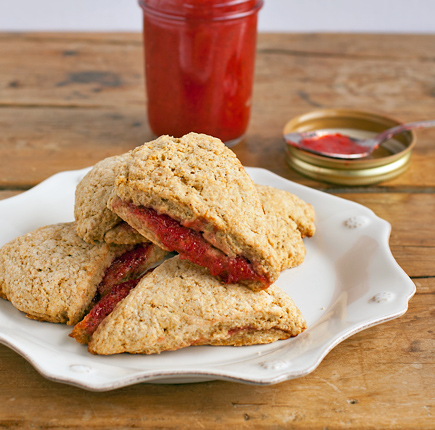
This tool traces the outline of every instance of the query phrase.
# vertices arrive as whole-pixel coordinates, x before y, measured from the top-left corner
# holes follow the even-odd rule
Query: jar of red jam
[[[178,137],[190,132],[205,133],[219,138],[230,147],[241,140],[247,128],[250,116],[255,56],[258,12],[263,4],[263,0],[140,0],[144,18],[144,46],[148,120],[152,131],[157,135],[167,134]]]

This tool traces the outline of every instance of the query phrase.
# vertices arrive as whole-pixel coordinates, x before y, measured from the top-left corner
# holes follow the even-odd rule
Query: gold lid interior
[[[374,151],[372,155],[359,159],[345,160],[326,157],[304,151],[286,144],[286,158],[290,167],[302,174],[316,180],[337,184],[348,185],[368,185],[391,179],[404,172],[410,164],[411,151],[416,143],[416,137],[414,132],[408,131],[394,137]],[[397,120],[373,113],[343,109],[323,109],[310,112],[294,118],[285,125],[283,133],[297,132],[317,130],[325,130],[349,135],[353,137],[368,138],[401,123]]]

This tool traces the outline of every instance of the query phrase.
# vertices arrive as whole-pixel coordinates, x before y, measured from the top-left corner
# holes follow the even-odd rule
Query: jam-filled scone
[[[141,243],[147,240],[117,215],[107,208],[107,202],[113,191],[115,180],[120,173],[126,171],[128,162],[131,158],[131,153],[110,157],[96,164],[77,186],[75,206],[75,212],[79,235],[85,240],[91,243],[102,241],[117,244],[128,244]],[[313,207],[291,193],[268,186],[255,185],[267,219],[268,238],[278,255],[280,271],[301,264],[306,253],[302,237],[313,235],[315,230]]]
[[[267,237],[267,221],[255,185],[233,152],[218,139],[202,134],[191,133],[180,138],[162,136],[137,148],[131,152],[125,168],[117,175],[113,194],[108,203],[108,207],[146,238],[166,250],[178,252],[181,257],[208,268],[212,275],[227,283],[240,283],[257,290],[266,288],[276,280],[279,274],[279,264],[277,254]]]
[[[19,237],[4,245],[0,250],[0,296],[8,300],[19,310],[27,314],[30,319],[73,325],[80,321],[90,308],[94,299],[103,291],[109,291],[113,286],[138,277],[151,266],[163,258],[166,252],[149,242],[137,245],[110,245],[103,242],[94,245],[86,243],[76,234],[76,224],[72,222],[45,226]]]
[[[98,317],[99,312],[89,313],[84,322],[79,324],[80,329],[73,329],[72,337],[78,336],[82,343],[88,343],[88,348],[91,353],[105,355],[116,354],[125,352],[135,354],[152,354],[170,350],[175,350],[194,345],[229,345],[238,346],[268,343],[298,335],[307,328],[305,319],[290,297],[283,291],[274,285],[265,290],[255,292],[244,286],[232,284],[225,285],[210,275],[206,269],[176,256],[164,262],[150,273],[145,275],[117,304],[112,304],[113,311],[109,313],[102,319]],[[89,330],[88,336],[82,334]]]

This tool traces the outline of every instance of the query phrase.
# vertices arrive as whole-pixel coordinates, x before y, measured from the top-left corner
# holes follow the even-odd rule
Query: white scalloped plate
[[[149,356],[134,355],[92,356],[85,347],[67,336],[72,328],[64,325],[39,322],[28,319],[5,300],[0,300],[0,342],[8,346],[24,357],[46,378],[95,391],[104,391],[142,382],[165,383],[181,383],[220,379],[253,384],[272,384],[306,375],[313,371],[332,348],[356,332],[397,317],[406,312],[409,300],[415,292],[414,284],[394,260],[389,248],[390,225],[364,206],[290,182],[264,169],[246,168],[256,183],[269,185],[290,191],[313,205],[315,209],[317,231],[314,237],[305,240],[308,255],[301,266],[283,272],[276,284],[289,293],[306,318],[309,329],[295,338],[266,345],[239,347],[196,346]],[[73,220],[74,191],[77,184],[89,169],[56,174],[32,189],[15,197],[0,201],[0,245],[40,226]]]

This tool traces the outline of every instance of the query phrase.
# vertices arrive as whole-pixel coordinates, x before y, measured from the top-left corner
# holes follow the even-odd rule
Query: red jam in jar
[[[140,0],[144,18],[144,45],[148,119],[152,131],[157,135],[167,134],[178,137],[190,132],[205,133],[219,138],[230,146],[241,140],[248,126],[251,106],[255,56],[258,12],[263,4],[263,0]]]

